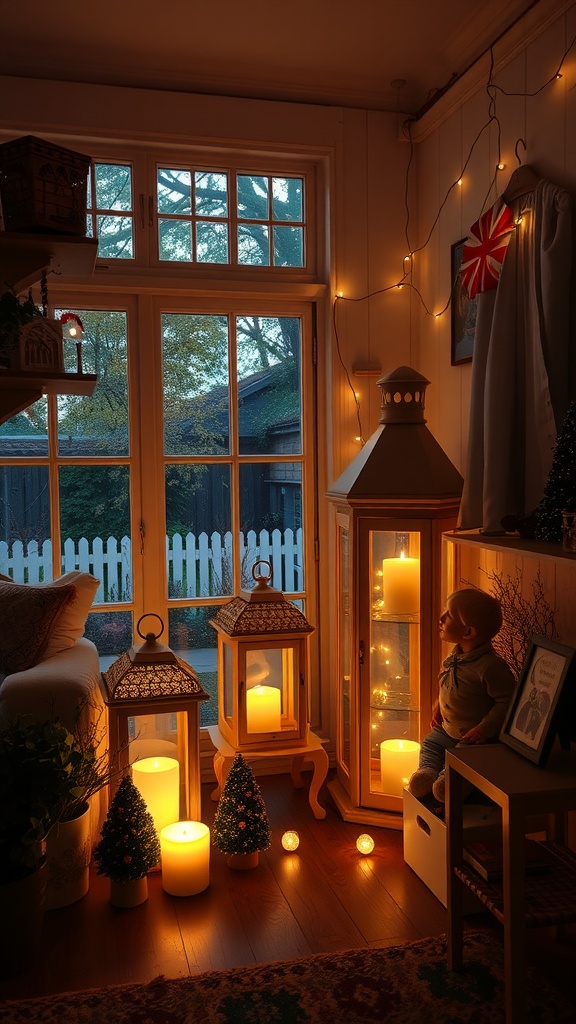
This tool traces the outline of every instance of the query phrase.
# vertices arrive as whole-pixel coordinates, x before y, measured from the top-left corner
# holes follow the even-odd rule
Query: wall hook
[[[521,165],[522,161],[518,153],[518,147],[521,142],[526,153],[527,149],[526,142],[521,138],[519,138],[516,143],[515,148],[515,154],[519,165]]]

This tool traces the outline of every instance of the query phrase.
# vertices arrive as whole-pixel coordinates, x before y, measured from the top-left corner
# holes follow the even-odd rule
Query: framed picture
[[[548,756],[561,721],[558,713],[561,703],[568,703],[563,699],[563,694],[573,682],[574,657],[576,653],[572,648],[539,636],[533,636],[530,642],[522,670],[509,706],[506,719],[500,733],[500,740],[537,765],[544,765]]]
[[[474,338],[476,328],[477,298],[470,299],[461,282],[461,268],[464,245],[467,239],[465,238],[451,245],[451,279],[452,283],[451,302],[451,365],[457,365],[470,362],[473,358]]]

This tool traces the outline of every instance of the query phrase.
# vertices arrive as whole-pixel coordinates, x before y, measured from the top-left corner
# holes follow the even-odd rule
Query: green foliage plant
[[[12,290],[7,290],[0,297],[0,365],[10,366],[13,353],[17,347],[19,334],[21,327],[37,318],[42,318],[43,314],[34,303],[30,294],[22,301]]]

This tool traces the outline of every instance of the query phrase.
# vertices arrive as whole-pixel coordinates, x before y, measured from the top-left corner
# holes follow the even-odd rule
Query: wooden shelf
[[[4,422],[32,404],[46,394],[68,394],[88,396],[92,394],[97,382],[97,376],[92,374],[64,373],[60,374],[47,372],[40,375],[34,372],[22,371],[0,371],[0,423]]]
[[[512,552],[516,551],[521,554],[532,555],[545,559],[561,559],[572,560],[576,559],[576,553],[565,551],[560,544],[523,538],[516,534],[493,535],[482,533],[476,529],[469,531],[448,531],[443,534],[444,538],[451,543],[481,547],[490,550],[506,552]]]
[[[12,289],[18,294],[39,281],[44,270],[64,275],[68,274],[89,275],[93,273],[98,247],[98,239],[81,236],[72,236],[7,232],[0,232],[0,284],[3,290]]]

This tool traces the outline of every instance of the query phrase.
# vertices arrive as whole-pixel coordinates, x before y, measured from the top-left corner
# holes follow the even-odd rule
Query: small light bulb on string
[[[463,180],[461,177],[459,180],[458,178],[457,184],[458,186],[462,186],[463,182]]]
[[[364,855],[368,855],[373,852],[375,845],[373,838],[367,834],[361,834],[356,841],[357,851]]]
[[[298,832],[294,831],[286,831],[283,835],[281,841],[283,849],[288,852],[293,852],[297,850],[300,841]]]
[[[502,162],[501,162],[497,164],[497,169],[498,171],[502,171],[506,168],[506,164]]]

